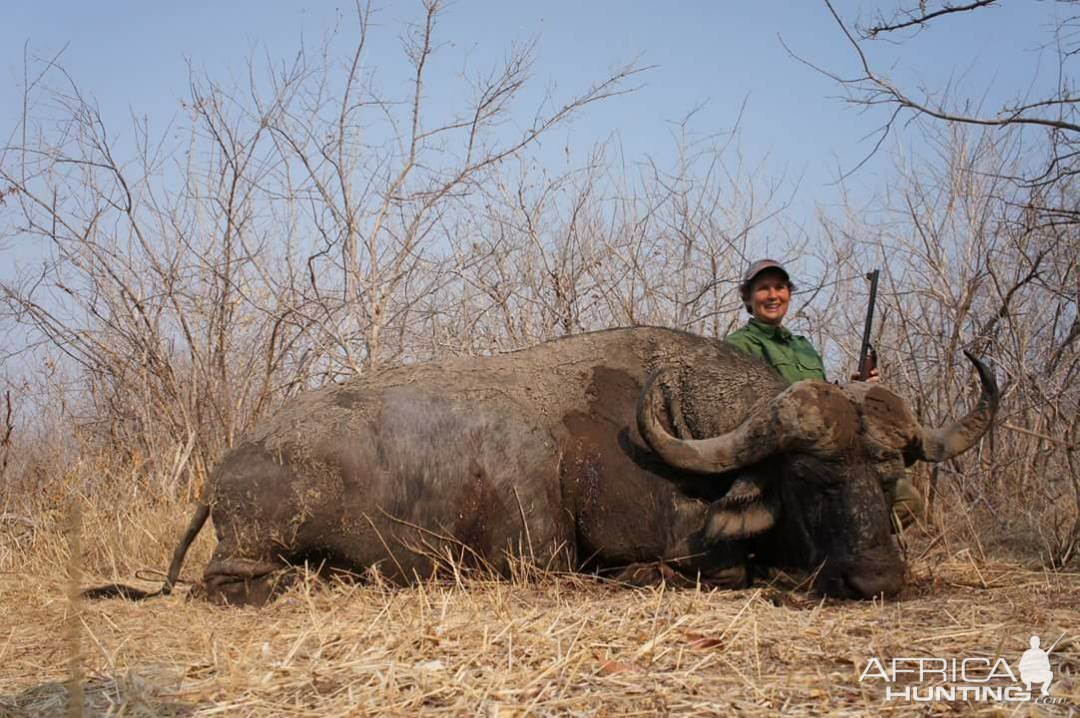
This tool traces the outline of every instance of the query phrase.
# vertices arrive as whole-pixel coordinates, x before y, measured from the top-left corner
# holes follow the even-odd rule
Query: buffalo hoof
[[[630,564],[611,577],[617,582],[638,587],[648,587],[664,585],[682,588],[692,588],[698,585],[695,579],[680,573],[664,562]]]
[[[296,579],[296,573],[292,571],[254,578],[223,576],[215,576],[207,580],[202,589],[205,593],[205,597],[209,602],[219,605],[260,607],[266,604],[286,590]]]
[[[237,558],[213,558],[204,573],[204,584],[205,596],[208,601],[220,605],[243,606],[262,606],[287,589],[297,578],[296,571],[281,563],[276,562]]]
[[[714,589],[742,589],[749,588],[752,583],[752,577],[745,564],[740,564],[730,567],[703,572],[700,577],[700,582],[703,587]]]

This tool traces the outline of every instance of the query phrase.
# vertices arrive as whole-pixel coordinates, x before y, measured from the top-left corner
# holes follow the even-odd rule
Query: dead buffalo
[[[688,576],[712,585],[745,585],[748,557],[761,564],[816,571],[815,587],[829,594],[856,597],[895,593],[903,584],[904,566],[894,546],[882,483],[896,479],[915,460],[941,461],[967,450],[990,428],[999,394],[990,372],[972,357],[982,383],[982,399],[965,417],[938,430],[921,426],[903,400],[881,386],[804,381],[789,387],[771,368],[715,340],[667,329],[641,327],[576,335],[500,356],[460,358],[392,369],[299,395],[229,452],[208,479],[204,498],[175,553],[162,594],[172,589],[188,546],[211,515],[219,542],[204,575],[206,595],[215,602],[260,604],[274,595],[297,564],[361,574],[374,571],[399,584],[427,577],[444,562],[476,563],[503,574],[519,559],[551,569],[603,571],[627,578]]]

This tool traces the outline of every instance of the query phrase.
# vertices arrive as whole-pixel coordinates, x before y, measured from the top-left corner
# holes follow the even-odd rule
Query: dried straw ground
[[[511,581],[454,578],[409,589],[304,583],[264,610],[217,608],[178,595],[139,603],[115,600],[80,605],[69,602],[61,537],[28,528],[16,537],[9,525],[0,556],[0,715],[64,715],[74,646],[80,646],[85,715],[167,716],[540,715],[868,715],[891,714],[1072,715],[1080,711],[1080,640],[1076,639],[1080,574],[1048,573],[974,558],[967,550],[948,551],[938,542],[912,561],[912,584],[900,601],[882,603],[821,600],[800,590],[763,585],[745,591],[639,590],[578,576],[527,576]],[[1052,706],[997,706],[985,703],[884,703],[883,683],[857,681],[868,658],[909,656],[1006,657],[1014,668],[1032,633],[1042,635],[1044,646],[1065,632],[1051,659],[1055,672],[1052,695],[1066,702]],[[164,529],[124,530],[122,518],[97,516],[80,554],[89,574],[82,585],[129,570],[123,551],[162,563],[170,541]],[[197,575],[211,543],[204,534],[189,560],[186,575]]]

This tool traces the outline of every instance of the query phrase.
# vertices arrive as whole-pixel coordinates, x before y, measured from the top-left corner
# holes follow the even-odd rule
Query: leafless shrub
[[[210,461],[268,407],[298,388],[409,358],[416,331],[433,309],[420,307],[449,280],[443,240],[449,222],[466,223],[480,188],[497,170],[589,104],[629,91],[639,67],[627,66],[569,99],[548,98],[516,136],[501,124],[529,77],[533,54],[529,45],[512,49],[504,64],[469,79],[467,100],[452,117],[435,117],[426,109],[424,85],[435,51],[433,36],[441,3],[425,2],[421,22],[406,29],[403,42],[412,75],[404,98],[382,93],[365,55],[371,9],[357,6],[358,41],[345,78],[338,77],[327,39],[317,50],[302,49],[290,64],[252,67],[248,87],[225,87],[193,70],[183,142],[176,146],[134,121],[132,148],[123,148],[95,105],[56,62],[32,68],[18,142],[4,149],[0,177],[14,189],[5,195],[5,237],[46,242],[50,255],[44,265],[0,286],[5,313],[76,366],[85,383],[81,397],[86,422],[80,427],[116,450],[173,464],[171,473],[201,477]],[[59,129],[46,132],[33,108],[59,108]]]
[[[1080,18],[1075,12],[1076,0],[1055,0],[1041,4],[1044,14],[1041,26],[1046,35],[1043,47],[1053,51],[1056,66],[1055,85],[1037,96],[1034,84],[1015,88],[1015,95],[995,111],[986,111],[978,100],[944,88],[924,85],[916,89],[894,79],[872,60],[867,48],[875,42],[885,41],[900,47],[913,35],[948,26],[954,28],[968,21],[973,14],[991,11],[999,0],[974,0],[960,5],[949,0],[889,0],[883,9],[872,3],[865,10],[871,17],[870,22],[854,23],[844,19],[829,0],[823,3],[838,25],[838,38],[851,47],[855,70],[840,73],[805,62],[837,82],[844,91],[846,100],[859,109],[881,108],[888,112],[871,155],[881,147],[886,137],[910,118],[946,124],[995,129],[1026,137],[1038,150],[1031,154],[1031,162],[1016,163],[1009,174],[1001,176],[1029,191],[1027,210],[1041,214],[1045,222],[1076,223],[1080,217],[1080,210],[1072,199],[1060,195],[1061,186],[1074,187],[1077,173],[1077,145],[1080,138],[1080,118],[1072,73],[1078,50],[1076,31]],[[1032,68],[1032,80],[1039,74],[1037,65]]]

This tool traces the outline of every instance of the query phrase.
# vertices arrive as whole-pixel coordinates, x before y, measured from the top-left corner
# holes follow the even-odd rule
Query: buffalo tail
[[[209,505],[201,501],[174,553],[165,582],[158,591],[150,592],[121,584],[111,584],[83,590],[82,597],[90,600],[116,598],[138,601],[162,595],[169,595],[177,582],[183,561],[190,546],[204,525],[209,515]]]

